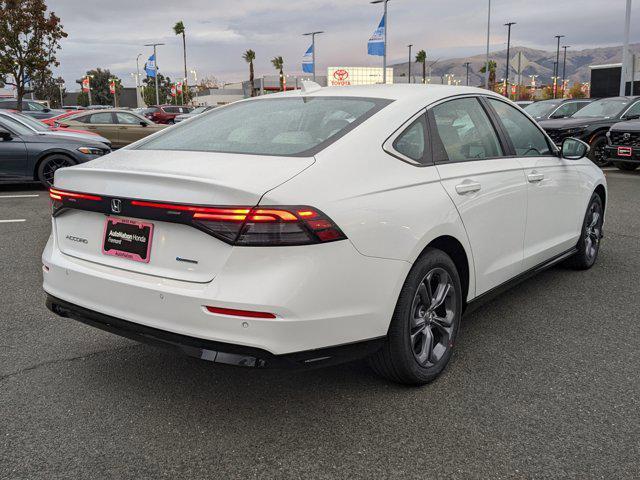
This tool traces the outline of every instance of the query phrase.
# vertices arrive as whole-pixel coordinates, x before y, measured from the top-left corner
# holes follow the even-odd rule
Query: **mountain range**
[[[567,49],[566,77],[571,85],[576,82],[590,82],[590,65],[601,65],[621,62],[622,54],[622,46],[616,46],[579,50]],[[516,72],[514,62],[518,52],[522,52],[524,58],[528,61],[528,65],[522,69],[523,81],[526,85],[530,83],[530,75],[537,75],[536,81],[539,85],[550,83],[557,52],[541,50],[518,46],[513,46],[510,50],[511,63],[510,68],[510,80],[515,81]],[[427,66],[431,65],[431,76],[442,76],[448,74],[454,74],[456,79],[462,79],[463,85],[466,80],[466,62],[470,63],[469,69],[470,85],[482,85],[484,77],[479,70],[484,66],[486,57],[484,54],[461,58],[445,59],[430,58],[427,50]],[[504,77],[506,65],[506,50],[490,52],[490,59],[497,63],[496,78],[499,82]],[[630,45],[630,54],[637,54],[636,65],[636,76],[640,81],[640,43]],[[393,65],[394,76],[405,76],[408,72],[408,62]],[[412,63],[412,77],[422,77],[422,64]],[[561,48],[559,73],[562,77],[563,51]]]

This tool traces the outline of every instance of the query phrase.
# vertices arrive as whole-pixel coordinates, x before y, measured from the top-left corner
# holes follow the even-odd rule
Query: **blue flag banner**
[[[314,64],[313,63],[313,43],[307,50],[303,57],[302,64],[302,69],[304,73],[313,73]]]
[[[152,78],[156,76],[156,67],[155,54],[152,54],[146,63],[144,68],[146,73],[148,77],[152,77]]]
[[[384,41],[386,25],[386,18],[384,14],[378,26],[370,38],[368,42],[368,55],[379,56],[384,56]]]

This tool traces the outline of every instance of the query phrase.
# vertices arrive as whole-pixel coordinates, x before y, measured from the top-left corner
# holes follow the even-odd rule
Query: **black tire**
[[[71,158],[62,154],[52,154],[41,160],[37,168],[36,177],[40,183],[47,188],[51,187],[53,183],[55,171],[60,168],[62,168],[75,165],[77,163]]]
[[[567,265],[572,268],[580,270],[585,270],[591,268],[595,263],[599,254],[600,241],[603,235],[603,205],[602,200],[598,194],[594,193],[591,198],[585,216],[579,240],[577,246],[578,252],[567,261]]]
[[[590,151],[588,157],[592,162],[601,168],[607,166],[610,162],[606,158],[605,151],[605,147],[607,143],[606,135],[599,135],[593,139],[590,145]]]
[[[614,166],[619,169],[625,171],[633,171],[640,167],[640,164],[629,163],[623,162],[614,162]]]
[[[386,341],[383,347],[369,358],[369,363],[375,372],[397,383],[413,385],[423,385],[430,382],[443,372],[451,357],[456,336],[459,329],[462,310],[462,292],[460,278],[454,263],[449,256],[440,250],[428,248],[419,258],[412,268],[402,288],[390,325]],[[437,293],[446,290],[446,294],[439,296],[444,299],[435,309],[427,308],[422,300],[426,288],[431,289],[427,298],[437,301],[438,297]],[[423,343],[431,346],[429,352],[425,354]],[[425,325],[415,325],[418,319],[422,319]],[[448,287],[440,287],[446,282]],[[443,325],[451,325],[446,329]]]

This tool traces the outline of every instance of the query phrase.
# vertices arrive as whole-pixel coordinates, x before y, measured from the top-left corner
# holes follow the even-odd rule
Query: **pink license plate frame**
[[[142,263],[149,263],[154,230],[154,226],[153,223],[139,221],[131,219],[108,216],[105,221],[104,229],[103,233],[102,252],[105,255],[115,256]],[[109,229],[110,222],[114,226],[121,224],[137,227],[141,231],[149,227],[147,238],[146,252],[144,257],[139,254],[125,250],[121,250],[113,247],[105,250],[105,245],[107,241],[107,233]],[[124,237],[119,239],[125,241]]]
[[[633,155],[633,151],[632,147],[618,147],[617,152],[618,156],[626,157],[630,157]]]

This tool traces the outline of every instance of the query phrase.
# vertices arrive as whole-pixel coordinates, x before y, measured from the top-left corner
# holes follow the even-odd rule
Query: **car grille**
[[[556,145],[560,145],[564,139],[568,137],[568,136],[565,132],[565,131],[554,129],[550,129],[545,131]]]
[[[610,131],[610,140],[612,145],[617,146],[621,146],[640,147],[640,132],[628,132]]]

